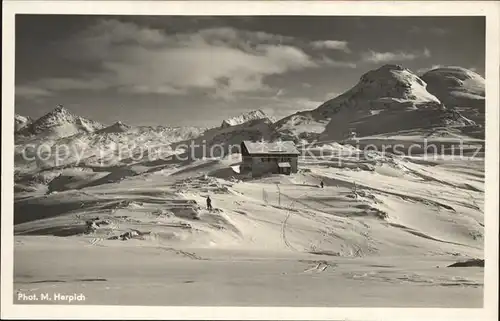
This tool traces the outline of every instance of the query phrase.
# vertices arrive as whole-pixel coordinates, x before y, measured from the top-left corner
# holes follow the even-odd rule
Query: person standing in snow
[[[206,201],[207,205],[207,209],[210,211],[212,210],[212,206],[210,197],[208,196],[207,195],[207,199]]]
[[[320,184],[321,188],[324,188],[324,183],[322,180]]]

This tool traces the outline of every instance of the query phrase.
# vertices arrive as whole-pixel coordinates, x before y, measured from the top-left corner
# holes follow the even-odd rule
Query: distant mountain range
[[[132,127],[128,125],[123,123],[120,121],[116,122],[114,124],[104,128],[102,128],[96,131],[96,133],[119,133],[128,131],[128,130]]]
[[[271,122],[275,122],[276,121],[273,117],[266,115],[263,111],[259,109],[260,110],[256,110],[245,113],[238,116],[235,116],[227,119],[222,122],[221,127],[222,128],[243,124],[253,120],[263,119],[267,119]]]
[[[481,76],[469,70],[459,67],[436,68],[427,72],[420,78],[410,70],[398,65],[384,65],[361,76],[359,82],[348,91],[322,104],[315,109],[298,112],[277,121],[260,110],[255,110],[223,120],[219,129],[215,128],[210,130],[189,128],[175,131],[179,138],[188,137],[205,132],[213,138],[226,139],[233,132],[238,132],[238,137],[246,130],[252,128],[252,135],[242,135],[249,139],[291,139],[295,141],[320,139],[325,140],[342,140],[350,135],[367,136],[402,131],[446,127],[455,128],[475,126],[479,127],[484,126],[485,81]],[[161,133],[170,127],[132,127],[119,121],[109,127],[98,122],[74,115],[61,105],[54,110],[34,121],[27,117],[15,114],[16,137],[60,138],[80,134],[105,134],[133,132],[137,134],[151,131]]]

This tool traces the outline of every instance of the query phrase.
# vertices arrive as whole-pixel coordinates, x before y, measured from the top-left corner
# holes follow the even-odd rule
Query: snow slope
[[[17,305],[28,303],[17,298],[19,294],[85,293],[85,301],[72,301],[72,305],[186,306],[289,307],[371,307],[482,308],[482,268],[445,268],[458,259],[452,256],[389,257],[384,260],[372,257],[350,258],[264,251],[248,251],[209,249],[184,249],[174,246],[144,246],[141,241],[132,241],[110,245],[97,242],[93,245],[90,240],[79,240],[74,238],[25,236],[16,238],[14,300]],[[66,302],[46,301],[42,304],[65,304]],[[39,300],[28,304],[40,304]]]
[[[172,168],[130,176],[122,170],[122,179],[84,187],[75,185],[95,175],[90,172],[67,172],[51,184],[54,192],[46,195],[17,197],[15,204],[15,291],[22,293],[41,293],[45,291],[84,292],[89,298],[84,304],[202,305],[383,306],[477,307],[482,306],[483,268],[445,268],[453,262],[483,256],[484,211],[482,161],[458,161],[442,159],[432,162],[409,158],[380,157],[375,159],[362,152],[331,144],[329,156],[323,158],[305,157],[300,160],[300,172],[291,176],[273,175],[252,181],[229,169],[232,158],[199,160]],[[213,199],[214,211],[206,211],[204,201],[207,194]],[[133,232],[134,238],[122,240],[121,236]],[[86,222],[95,219],[92,229],[86,229]],[[341,296],[331,295],[332,291],[345,293]],[[325,181],[325,188],[319,188],[319,181]]]
[[[19,131],[19,130],[28,125],[32,122],[32,119],[29,117],[24,116],[17,114],[15,114],[15,132]]]
[[[442,101],[448,107],[453,107],[467,117],[484,126],[485,102],[485,79],[473,71],[460,67],[441,67],[426,72],[421,78],[428,84],[427,89]]]
[[[485,79],[478,74],[470,70],[460,67],[443,67],[439,68],[433,69],[423,74],[422,79],[428,84],[427,89],[435,95],[445,104],[450,107],[461,106],[467,106],[471,104],[484,106],[485,90]]]
[[[457,161],[444,159],[434,161],[385,156],[375,157],[366,153],[333,147],[326,157],[301,157],[300,162],[301,172],[290,176],[273,175],[255,180],[225,170],[236,158],[200,160],[170,169],[145,172],[139,175],[130,175],[124,169],[114,172],[116,180],[83,186],[76,183],[87,181],[95,173],[91,170],[67,169],[49,183],[50,189],[58,192],[45,195],[17,198],[15,205],[15,230],[17,234],[56,235],[67,233],[77,237],[87,237],[82,234],[85,218],[96,216],[117,223],[115,227],[106,226],[95,231],[94,237],[107,238],[133,229],[157,233],[156,237],[169,243],[163,224],[172,225],[175,232],[172,241],[184,247],[200,247],[268,249],[275,251],[323,252],[348,257],[439,253],[446,254],[460,253],[467,256],[478,256],[482,253],[484,177],[481,160]],[[211,213],[204,210],[204,198],[209,194],[214,201],[215,211]],[[180,223],[190,224],[191,228],[177,229]],[[319,181],[325,181],[326,189],[319,188]]]

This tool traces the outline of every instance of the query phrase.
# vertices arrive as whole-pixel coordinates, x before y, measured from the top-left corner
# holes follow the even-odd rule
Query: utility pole
[[[280,202],[281,194],[279,185],[278,183],[276,184],[278,191],[278,204],[280,207]]]

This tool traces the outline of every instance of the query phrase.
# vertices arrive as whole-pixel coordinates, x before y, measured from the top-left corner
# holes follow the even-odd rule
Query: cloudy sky
[[[112,123],[118,120],[135,125],[208,126],[218,125],[223,119],[251,110],[260,109],[279,118],[300,110],[311,109],[355,85],[362,74],[387,63],[400,64],[419,73],[438,65],[453,65],[469,68],[484,76],[485,34],[485,20],[481,17],[284,17],[240,17],[98,16],[16,15],[16,113],[37,118],[61,104],[76,114],[106,123]]]

